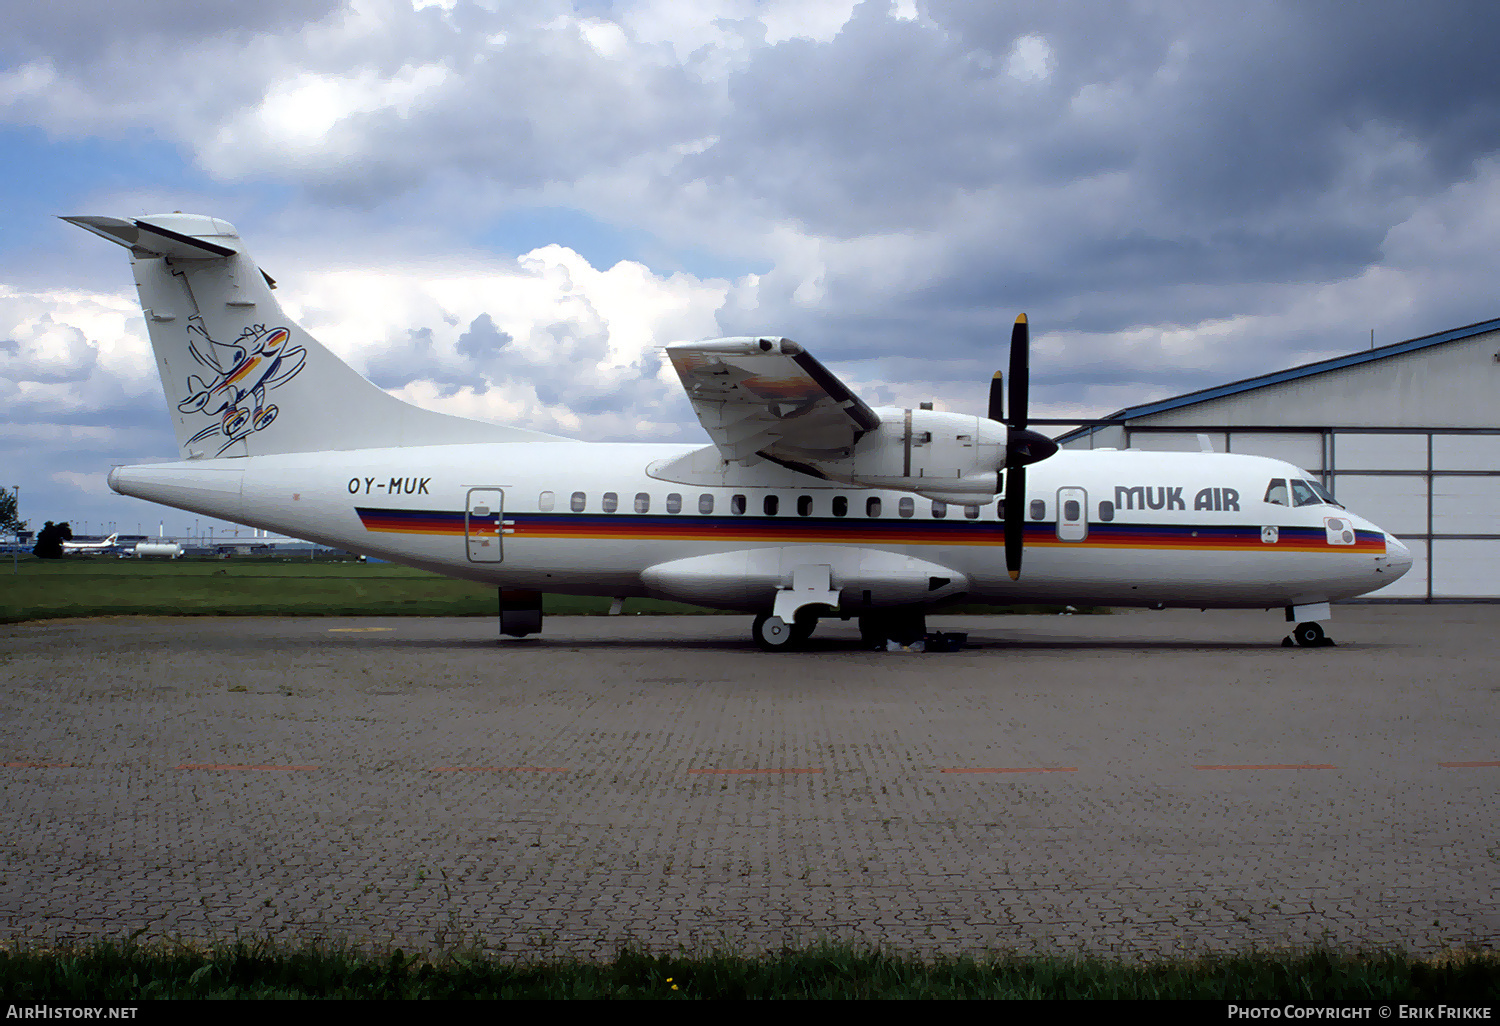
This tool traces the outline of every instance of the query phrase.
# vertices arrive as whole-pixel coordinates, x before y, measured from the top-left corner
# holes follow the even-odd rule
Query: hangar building
[[[1121,410],[1098,423],[1066,433],[1057,439],[1065,448],[1199,449],[1205,434],[1216,451],[1266,455],[1286,460],[1318,476],[1340,502],[1400,537],[1413,552],[1414,566],[1404,578],[1369,598],[1407,601],[1500,600],[1500,318]]]

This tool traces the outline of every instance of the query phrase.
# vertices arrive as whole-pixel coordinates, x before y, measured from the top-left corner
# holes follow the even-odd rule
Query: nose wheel
[[[1283,647],[1325,647],[1334,646],[1335,642],[1327,636],[1319,623],[1310,621],[1298,624],[1290,636],[1282,641]]]

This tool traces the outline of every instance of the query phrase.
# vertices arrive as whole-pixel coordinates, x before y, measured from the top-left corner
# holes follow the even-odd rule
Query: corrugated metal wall
[[[1500,599],[1500,429],[1375,427],[1313,429],[1293,431],[1270,428],[1184,430],[1179,424],[1166,429],[1133,423],[1122,428],[1125,447],[1162,451],[1198,450],[1200,434],[1208,436],[1215,450],[1266,456],[1286,460],[1321,478],[1342,504],[1400,537],[1413,552],[1414,567],[1400,582],[1367,597],[1371,599]]]

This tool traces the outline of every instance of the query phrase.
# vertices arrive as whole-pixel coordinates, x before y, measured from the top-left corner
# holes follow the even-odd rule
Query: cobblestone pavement
[[[927,954],[1005,950],[1150,956],[1327,943],[1339,948],[1493,946],[1500,931],[1500,719],[1499,606],[1339,607],[1330,649],[1282,650],[1277,614],[1221,612],[934,619],[944,629],[969,630],[973,646],[955,654],[862,653],[851,625],[824,624],[811,652],[765,655],[749,645],[747,617],[552,618],[543,641],[496,642],[494,622],[480,619],[101,619],[0,627],[0,939],[145,938],[327,940],[410,950],[481,946],[522,956],[608,957],[627,939],[659,951],[720,945],[750,951],[829,938]]]

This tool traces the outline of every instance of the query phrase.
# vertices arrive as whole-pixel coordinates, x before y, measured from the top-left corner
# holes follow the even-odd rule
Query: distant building
[[[1258,454],[1284,459],[1319,477],[1340,502],[1400,537],[1414,553],[1413,569],[1401,580],[1369,597],[1377,599],[1432,600],[1500,599],[1500,366],[1500,321],[1496,319],[1125,409],[1103,419],[1122,423],[1079,428],[1057,439],[1064,448],[1199,449],[1198,435],[1206,435],[1216,451]]]

